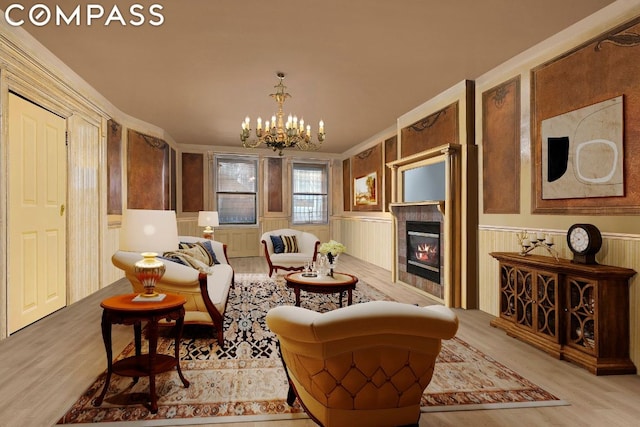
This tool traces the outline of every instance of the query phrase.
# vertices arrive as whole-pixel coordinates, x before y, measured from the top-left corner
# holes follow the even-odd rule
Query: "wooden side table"
[[[185,313],[184,306],[186,302],[184,297],[167,293],[165,299],[157,302],[153,301],[133,302],[138,293],[115,296],[102,301],[103,314],[101,326],[107,357],[107,374],[104,387],[99,397],[94,401],[94,406],[100,406],[106,394],[110,381],[112,373],[120,375],[133,377],[135,384],[140,376],[148,376],[150,385],[150,409],[152,413],[156,413],[158,409],[155,382],[155,375],[169,370],[175,366],[184,386],[189,387],[190,383],[183,375],[180,365],[179,352]],[[135,355],[113,363],[111,328],[113,324],[133,325],[135,338]],[[174,356],[156,353],[158,336],[158,322],[164,319],[171,321],[175,321],[176,327]],[[146,333],[149,343],[149,354],[141,354],[141,325],[143,321],[147,322]]]

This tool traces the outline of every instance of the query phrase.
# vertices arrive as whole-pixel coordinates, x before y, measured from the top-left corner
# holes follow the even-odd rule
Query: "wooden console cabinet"
[[[629,296],[628,281],[636,272],[630,269],[603,265],[586,265],[573,263],[569,260],[537,255],[521,255],[517,253],[495,252],[489,254],[499,261],[500,279],[500,316],[491,321],[491,325],[505,330],[507,334],[529,343],[560,359],[564,359],[580,365],[596,375],[625,374],[636,374],[636,368],[629,358]]]

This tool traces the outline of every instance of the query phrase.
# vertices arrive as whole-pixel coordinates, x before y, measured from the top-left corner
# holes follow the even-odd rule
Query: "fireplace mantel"
[[[436,205],[439,212],[443,215],[445,215],[445,208],[446,202],[443,200],[438,200],[436,201],[423,201],[419,202],[397,203],[390,203],[389,205],[392,212],[400,207],[417,206],[429,206]]]
[[[449,143],[430,149],[387,163],[387,167],[394,169],[406,166],[413,167],[420,165],[423,161],[437,158],[454,154],[455,152],[459,152],[461,147],[460,144],[455,144]]]

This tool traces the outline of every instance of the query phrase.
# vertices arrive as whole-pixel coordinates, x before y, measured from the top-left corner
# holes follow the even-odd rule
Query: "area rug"
[[[157,375],[158,412],[152,415],[147,407],[148,379],[143,377],[135,385],[130,378],[113,375],[104,401],[100,407],[94,407],[93,402],[104,386],[105,372],[100,376],[60,420],[58,424],[100,423],[104,426],[114,423],[126,422],[141,425],[171,425],[227,423],[307,418],[298,403],[291,407],[286,402],[288,386],[277,348],[275,337],[265,325],[264,318],[270,308],[283,304],[294,305],[295,297],[282,281],[269,279],[266,275],[236,274],[236,283],[231,292],[225,319],[225,349],[216,345],[211,328],[186,326],[180,350],[182,371],[192,386],[184,388],[175,370]],[[490,409],[503,407],[548,406],[566,403],[455,337],[445,342],[437,361],[434,376],[423,397],[423,412],[474,409]],[[337,309],[338,295],[311,294],[303,292],[301,306],[321,312]],[[353,303],[375,300],[392,300],[372,287],[360,282],[353,293]],[[167,328],[158,342],[158,352],[173,354],[173,340]],[[135,354],[134,346],[131,342],[117,358],[122,358]]]

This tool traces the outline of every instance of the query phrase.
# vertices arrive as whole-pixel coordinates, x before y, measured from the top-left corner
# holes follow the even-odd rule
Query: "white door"
[[[66,231],[65,222],[66,178],[66,164],[65,119],[15,95],[10,93],[8,116],[9,139],[8,146],[9,157],[8,256],[8,332],[12,333],[65,306],[66,302]]]

